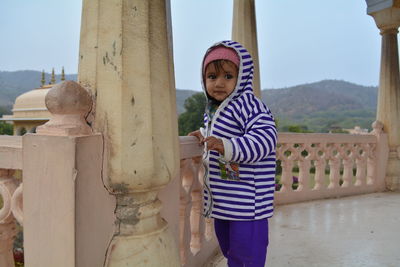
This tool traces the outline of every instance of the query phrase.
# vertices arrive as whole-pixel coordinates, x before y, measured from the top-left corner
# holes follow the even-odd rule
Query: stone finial
[[[42,70],[41,79],[41,86],[42,88],[45,84],[45,72],[46,71]]]
[[[54,68],[52,68],[52,71],[50,84],[55,84],[56,80],[55,79],[55,75]]]
[[[46,135],[72,136],[81,135],[88,135],[92,134],[92,130],[86,121],[85,117],[92,108],[92,99],[89,93],[84,88],[74,81],[65,81],[54,86],[47,94],[45,100],[46,106],[52,115],[52,118],[44,125],[37,127],[37,134]]]
[[[65,81],[65,76],[64,67],[62,67],[61,80],[61,81]]]
[[[383,123],[380,121],[377,120],[372,123],[372,127],[373,129],[371,133],[376,135],[380,135],[383,131],[383,127],[384,127]]]

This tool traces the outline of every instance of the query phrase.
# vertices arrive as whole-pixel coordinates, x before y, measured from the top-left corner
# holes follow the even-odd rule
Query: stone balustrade
[[[209,250],[207,259],[213,252],[212,248],[216,250],[216,241],[214,237],[213,230],[212,220],[202,217],[202,197],[204,170],[202,162],[202,153],[203,149],[198,143],[196,137],[180,137],[180,146],[181,150],[180,159],[180,177],[181,181],[180,198],[180,207],[179,234],[180,254],[181,264],[189,266],[188,258],[195,258],[200,251],[205,248]]]
[[[388,155],[387,135],[382,132],[382,125],[379,121],[373,124],[374,129],[370,134],[364,135],[336,134],[320,134],[278,133],[277,161],[282,171],[278,171],[275,198],[277,204],[285,204],[327,198],[338,197],[382,191],[385,189],[385,171]],[[180,174],[181,181],[180,200],[180,253],[182,265],[188,264],[188,257],[193,258],[209,246],[204,244],[213,238],[212,220],[208,220],[201,216],[202,200],[202,190],[204,169],[201,163],[202,148],[195,137],[184,137],[180,136],[181,159]]]
[[[14,266],[13,245],[14,240],[18,231],[16,221],[18,221],[22,226],[22,182],[18,179],[15,178],[15,170],[22,169],[22,141],[21,137],[7,136],[0,136],[0,216],[0,266]]]
[[[277,175],[276,204],[284,204],[323,198],[338,197],[380,191],[385,190],[385,167],[387,163],[388,152],[387,135],[382,132],[382,124],[376,121],[373,125],[374,131],[366,135],[330,134],[311,134],[279,133],[277,153],[277,159],[281,169]],[[195,263],[203,262],[214,254],[218,247],[213,231],[212,220],[206,219],[201,215],[202,203],[202,191],[204,171],[201,158],[203,147],[199,146],[195,137],[180,137],[180,165],[179,228],[179,238],[181,265],[191,266]],[[15,170],[22,169],[22,137],[0,136],[0,192],[3,204],[0,210],[0,236],[1,240],[0,251],[0,266],[7,266],[13,264],[12,249],[12,244],[16,234],[16,220],[22,225],[23,220],[22,209],[22,183],[13,177]]]
[[[276,190],[276,204],[285,204],[324,198],[339,197],[381,191],[385,190],[385,182],[384,175],[388,152],[387,137],[382,131],[382,124],[376,121],[373,125],[374,130],[371,134],[363,135],[335,134],[311,134],[279,133],[277,152],[278,168]]]

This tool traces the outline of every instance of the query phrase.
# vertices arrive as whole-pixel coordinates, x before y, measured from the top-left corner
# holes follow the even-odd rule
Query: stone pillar
[[[381,64],[378,99],[377,116],[377,120],[383,123],[383,131],[388,134],[389,150],[389,157],[386,172],[386,187],[390,190],[400,190],[400,86],[399,63],[398,45],[397,38],[398,28],[400,25],[400,1],[381,1],[382,6],[373,5],[373,1],[367,0],[368,6],[368,14],[374,18],[377,26],[380,30],[382,37]]]
[[[103,175],[107,189],[117,198],[117,206],[115,211],[117,228],[109,248],[105,266],[179,266],[178,249],[166,221],[160,217],[161,202],[157,198],[158,193],[176,174],[179,167],[178,141],[175,87],[174,82],[170,12],[169,0],[136,1],[132,0],[84,0],[83,6],[79,63],[79,82],[92,91],[95,102],[91,117],[94,129],[104,135],[105,145],[105,159],[103,169]]]
[[[240,42],[251,54],[254,62],[254,71],[253,86],[254,92],[256,96],[261,97],[260,77],[258,52],[257,35],[255,4],[255,0],[234,0],[233,14],[232,33],[232,40]]]

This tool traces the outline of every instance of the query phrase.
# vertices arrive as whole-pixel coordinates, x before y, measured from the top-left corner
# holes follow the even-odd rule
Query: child
[[[206,144],[203,160],[205,168],[204,187],[204,216],[214,218],[216,235],[223,254],[228,260],[228,265],[232,267],[241,266],[263,267],[265,263],[268,243],[268,219],[273,213],[273,202],[275,178],[275,153],[277,134],[273,117],[270,111],[252,92],[253,65],[251,56],[239,43],[231,41],[222,41],[209,48],[203,60],[202,69],[202,85],[207,98],[207,104],[204,119],[205,127],[189,134],[198,138],[201,144]]]

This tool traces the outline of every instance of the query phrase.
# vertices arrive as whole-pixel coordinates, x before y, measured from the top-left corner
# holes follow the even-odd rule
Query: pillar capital
[[[397,30],[400,25],[400,0],[384,0],[380,1],[372,0],[366,0],[368,6],[367,11],[368,15],[373,17],[377,26],[381,30],[381,34],[389,33],[393,30]]]
[[[381,29],[380,33],[381,35],[385,35],[390,34],[397,35],[398,33],[399,32],[397,28],[391,28],[387,29]]]

